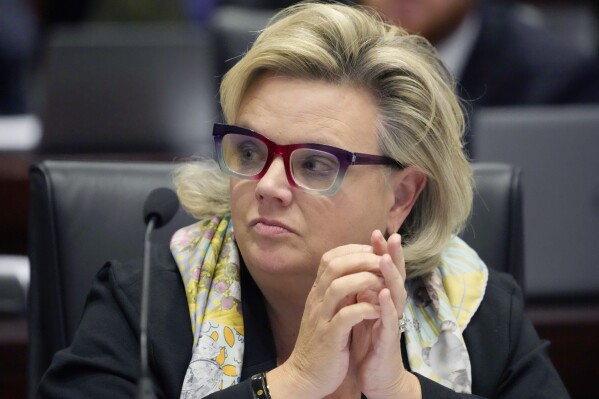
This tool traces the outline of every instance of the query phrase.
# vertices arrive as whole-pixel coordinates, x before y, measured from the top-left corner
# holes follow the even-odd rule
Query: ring
[[[402,316],[398,321],[399,332],[402,333],[406,331],[406,318],[405,314],[402,314]]]

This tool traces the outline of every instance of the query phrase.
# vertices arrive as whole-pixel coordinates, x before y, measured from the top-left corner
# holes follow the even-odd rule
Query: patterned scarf
[[[472,382],[470,360],[462,334],[483,299],[488,278],[488,269],[477,253],[458,237],[453,237],[442,253],[440,265],[430,274],[422,278],[412,279],[407,281],[408,299],[404,312],[406,319],[406,340],[409,364],[412,370],[459,393],[470,393]]]
[[[192,355],[183,383],[181,398],[188,399],[202,398],[213,392],[224,389],[239,382],[244,351],[244,330],[241,309],[240,270],[239,253],[234,242],[232,221],[228,215],[202,220],[175,233],[171,241],[171,251],[178,265],[185,286],[194,339]],[[443,252],[441,264],[430,274],[423,278],[409,280],[407,286],[409,297],[404,313],[407,320],[406,339],[409,362],[411,369],[458,392],[471,392],[471,374],[469,357],[462,334],[483,298],[489,271],[475,252],[459,238],[454,237]]]
[[[238,383],[241,373],[244,345],[244,331],[241,308],[240,264],[238,252],[233,237],[233,227],[229,215],[201,221],[177,231],[171,240],[171,251],[178,265],[185,286],[194,339],[192,357],[185,376],[180,398],[190,399],[201,398],[211,393]]]

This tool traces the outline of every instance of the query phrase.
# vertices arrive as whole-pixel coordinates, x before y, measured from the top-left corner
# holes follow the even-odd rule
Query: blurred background
[[[172,161],[211,154],[211,125],[221,120],[218,99],[219,80],[246,49],[276,10],[296,2],[281,0],[0,0],[0,398],[26,398],[28,256],[27,242],[29,202],[29,166],[46,159]],[[594,379],[599,373],[599,266],[593,251],[599,243],[599,28],[599,3],[593,0],[364,0],[351,2],[374,7],[384,18],[432,41],[457,81],[457,93],[463,98],[469,122],[466,143],[473,161],[507,161],[523,168],[525,236],[525,290],[529,314],[541,337],[553,342],[549,353],[574,398],[598,398],[599,388]]]

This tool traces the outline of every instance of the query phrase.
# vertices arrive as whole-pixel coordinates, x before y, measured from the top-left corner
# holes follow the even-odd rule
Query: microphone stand
[[[150,238],[156,222],[157,216],[152,216],[148,222],[145,235],[143,267],[142,276],[142,294],[141,303],[140,326],[140,340],[141,376],[138,385],[138,399],[156,399],[148,368],[148,349],[147,338],[148,316],[149,302],[150,280],[150,270],[151,244]]]
[[[146,200],[143,211],[144,221],[147,225],[144,244],[144,252],[142,276],[142,284],[140,318],[140,378],[138,382],[138,386],[137,399],[155,399],[156,397],[150,376],[148,356],[148,329],[150,282],[151,244],[150,238],[154,228],[159,228],[168,223],[173,217],[177,211],[179,204],[178,198],[174,192],[167,188],[157,188],[150,193]]]

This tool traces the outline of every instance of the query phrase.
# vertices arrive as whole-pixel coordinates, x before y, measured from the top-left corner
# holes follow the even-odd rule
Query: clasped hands
[[[407,296],[404,284],[406,276],[405,265],[400,236],[394,233],[386,240],[378,229],[371,234],[371,245],[350,244],[332,249],[323,255],[314,284],[307,299],[299,333],[293,352],[287,361],[281,365],[278,375],[286,375],[286,397],[294,397],[293,391],[301,392],[303,398],[321,398],[337,391],[348,377],[369,399],[420,397],[420,387],[416,377],[404,369],[401,355],[398,322],[402,316]]]

